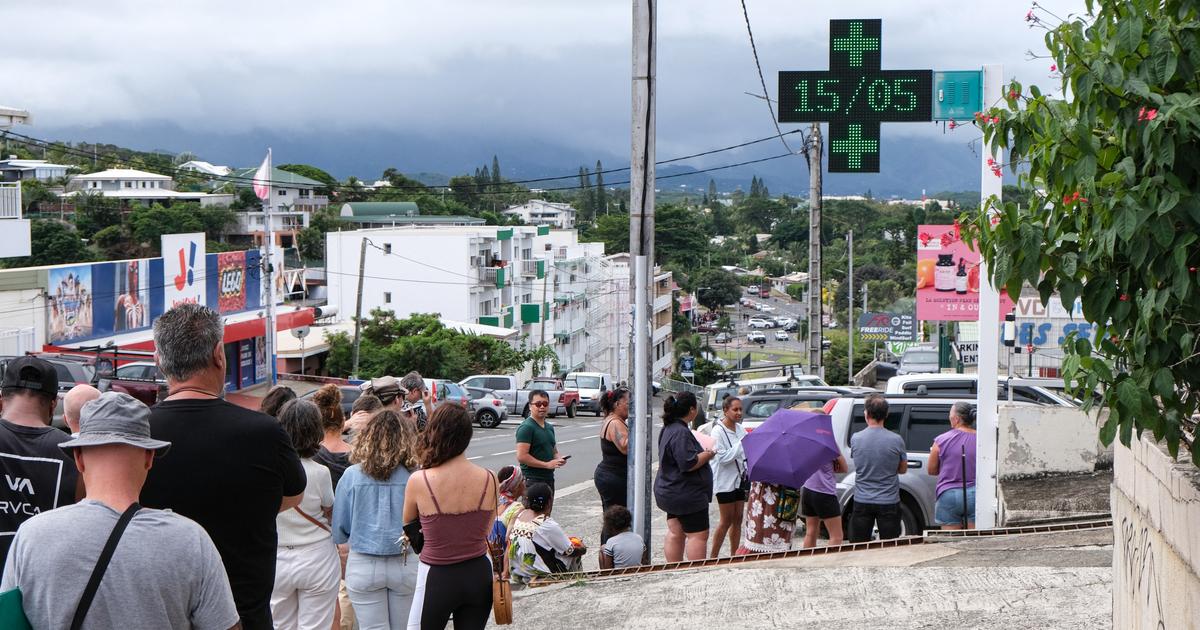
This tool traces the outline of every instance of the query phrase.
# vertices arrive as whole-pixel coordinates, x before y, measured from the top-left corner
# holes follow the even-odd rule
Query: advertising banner
[[[926,321],[978,321],[980,280],[979,269],[980,255],[961,239],[958,225],[919,225],[918,229],[917,248],[916,318]],[[1001,291],[999,312],[1001,318],[1012,309],[1013,305],[1006,292]]]
[[[217,255],[218,279],[218,310],[222,313],[237,312],[246,309],[246,258],[244,250],[235,252],[222,252]]]
[[[164,308],[168,310],[178,304],[185,302],[206,303],[206,261],[205,250],[206,244],[204,232],[190,234],[165,234],[161,236],[162,250],[164,262],[162,283],[164,287]]]
[[[48,285],[50,316],[48,339],[51,344],[93,336],[93,306],[92,269],[90,264],[56,268],[49,271]]]
[[[915,339],[916,325],[914,315],[905,313],[877,312],[866,312],[859,316],[858,327],[860,338],[865,341],[911,341]]]
[[[130,331],[144,328],[150,325],[149,288],[149,260],[143,259],[118,263],[114,263],[114,281],[113,286],[115,298],[114,304],[113,331],[118,332]]]

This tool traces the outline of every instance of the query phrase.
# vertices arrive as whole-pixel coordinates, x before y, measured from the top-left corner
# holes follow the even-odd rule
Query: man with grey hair
[[[148,471],[171,444],[151,438],[148,407],[126,393],[108,392],[83,405],[80,436],[60,444],[87,482],[87,496],[77,504],[43,512],[24,523],[18,531],[8,557],[0,590],[20,589],[23,610],[34,628],[80,627],[85,628],[204,628],[221,630],[238,627],[238,614],[220,556],[206,532],[194,522],[170,511],[142,508],[137,501]]]
[[[80,419],[80,413],[83,406],[87,403],[99,397],[102,393],[90,384],[83,383],[75,386],[64,396],[64,402],[63,417],[73,436],[79,433]]]
[[[173,442],[172,451],[151,470],[141,496],[145,506],[170,509],[199,523],[213,540],[226,568],[242,625],[245,629],[272,628],[270,597],[273,589],[277,545],[276,514],[298,505],[306,485],[305,472],[287,434],[273,418],[257,411],[243,408],[223,400],[226,365],[221,318],[215,311],[192,302],[175,306],[153,322],[157,364],[167,379],[168,397],[153,408],[150,421],[153,438]]]
[[[416,370],[404,375],[400,382],[401,387],[407,392],[404,398],[405,403],[400,410],[410,414],[415,421],[419,430],[424,430],[427,423],[428,418],[432,413],[431,395],[421,375]]]

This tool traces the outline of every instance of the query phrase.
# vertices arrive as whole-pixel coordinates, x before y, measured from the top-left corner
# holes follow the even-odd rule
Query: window
[[[147,182],[143,181],[141,182],[140,183],[140,187],[143,189],[147,188]]]
[[[389,254],[389,256],[392,252],[392,247],[391,243],[384,243],[383,246],[383,250],[385,254]]]
[[[392,296],[391,292],[384,292],[383,295],[383,302],[389,304],[390,304],[392,300]]]
[[[771,400],[764,400],[751,402],[746,411],[745,415],[749,418],[766,418],[772,415],[780,407],[781,401],[776,398]]]
[[[300,189],[298,192],[298,196],[301,198],[309,198],[311,193],[312,192],[308,189]]]
[[[976,396],[975,381],[971,380],[937,380],[933,381],[906,383],[903,388],[905,393],[917,393],[920,386],[924,386],[927,395],[943,397]]]
[[[508,379],[497,377],[490,377],[485,379],[484,380],[484,385],[487,389],[503,391],[508,390],[510,386]]]
[[[281,189],[277,191],[278,196],[287,196],[287,191],[282,189]]]
[[[522,303],[527,304],[532,303],[532,294],[530,293],[525,293],[522,299]]]
[[[89,183],[89,188],[95,189],[100,188],[100,182],[96,181],[92,181],[90,182]]]
[[[528,260],[532,259],[532,248],[526,248],[522,249],[521,256],[522,260]]]
[[[484,301],[479,303],[479,316],[487,316],[491,314],[491,301]]]
[[[885,421],[885,428],[899,434],[901,433],[902,422],[905,410],[903,406],[892,405],[889,409],[889,413],[888,417]],[[856,404],[851,413],[850,428],[850,435],[866,428],[866,423],[864,407],[862,404]]]
[[[909,422],[906,437],[907,450],[911,452],[928,452],[931,447],[936,436],[950,430],[949,417],[950,405],[932,405],[930,406],[913,406],[909,415]]]
[[[130,182],[126,181],[128,182],[124,182],[124,187],[127,188],[133,188],[133,182]]]

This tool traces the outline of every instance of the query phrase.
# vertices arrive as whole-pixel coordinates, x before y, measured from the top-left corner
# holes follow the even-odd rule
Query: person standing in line
[[[383,404],[376,395],[368,393],[361,393],[355,400],[351,407],[351,415],[346,420],[343,433],[351,437],[365,426],[376,412],[384,408]]]
[[[855,464],[856,474],[854,492],[854,504],[850,526],[850,542],[865,542],[871,539],[873,528],[878,527],[880,540],[898,538],[901,532],[899,476],[907,471],[907,454],[904,439],[884,426],[889,410],[885,396],[871,393],[864,402],[867,427],[852,435],[850,440],[851,456]]]
[[[173,442],[172,450],[150,470],[141,497],[145,507],[172,510],[202,525],[220,552],[245,630],[272,628],[270,602],[275,576],[277,544],[276,516],[300,503],[307,482],[304,468],[287,434],[274,418],[223,400],[226,368],[222,318],[217,312],[193,302],[174,306],[154,322],[156,361],[167,380],[169,396],[152,409],[150,422],[153,438]]]
[[[139,507],[137,500],[148,471],[172,444],[151,438],[148,407],[125,393],[109,392],[83,405],[79,437],[61,443],[86,482],[87,494],[79,503],[42,512],[24,523],[17,532],[7,559],[0,591],[20,588],[23,610],[34,628],[70,628],[86,587],[111,534],[125,523],[90,605],[83,612],[82,629],[143,628],[190,628],[216,630],[239,628],[239,617],[219,553],[201,526],[175,512]]]
[[[527,483],[542,482],[554,488],[554,470],[566,464],[566,459],[560,456],[557,448],[554,427],[547,419],[549,404],[549,394],[543,390],[533,390],[529,397],[530,416],[523,421],[516,431],[516,455]]]
[[[349,457],[351,446],[344,439],[343,434],[346,422],[341,406],[342,396],[341,391],[335,384],[325,384],[313,395],[312,400],[319,410],[323,435],[317,452],[312,459],[330,470],[332,484],[335,489],[343,473],[350,466]]]
[[[935,512],[935,522],[945,530],[963,529],[964,520],[968,529],[974,529],[975,514],[976,406],[960,401],[954,404],[949,415],[951,430],[936,437],[928,458],[927,473],[937,476]]]
[[[841,507],[837,499],[835,474],[848,472],[848,466],[844,456],[840,455],[835,459],[827,462],[806,481],[802,489],[801,504],[801,514],[805,519],[806,528],[803,548],[811,548],[816,546],[820,528],[823,524],[829,536],[828,545],[833,546],[842,544],[844,540]]]
[[[296,393],[290,388],[284,385],[277,385],[269,391],[260,404],[260,410],[261,412],[274,418],[278,417],[279,412],[285,404],[297,398]]]
[[[363,630],[402,628],[407,622],[414,598],[418,570],[404,538],[403,515],[410,475],[417,469],[417,432],[413,422],[392,409],[384,409],[376,414],[356,438],[351,455],[352,466],[347,469],[338,485],[333,514],[334,542],[341,544],[349,543],[349,556],[346,569],[346,586],[359,627]]]
[[[420,561],[416,593],[407,626],[411,630],[443,630],[452,615],[456,630],[483,630],[492,611],[492,566],[487,539],[493,523],[498,502],[497,482],[491,472],[470,462],[465,454],[473,432],[473,418],[463,406],[445,402],[435,409],[424,432],[420,434],[421,471],[409,479],[404,499],[404,529],[411,539],[419,540]]]
[[[10,482],[0,485],[0,505],[6,506],[0,513],[0,563],[6,557],[18,527],[33,515],[74,503],[83,493],[82,481],[71,458],[57,446],[71,438],[65,433],[50,426],[58,395],[58,376],[53,364],[35,357],[25,356],[9,361],[4,372],[0,394],[2,405],[0,425],[0,473]]]
[[[335,620],[341,565],[337,550],[331,538],[330,517],[334,501],[334,493],[329,470],[312,459],[318,449],[322,435],[320,413],[316,405],[306,400],[293,400],[284,405],[278,416],[279,423],[289,435],[306,473],[307,484],[300,504],[277,515],[278,545],[275,580],[271,601],[272,614],[276,629],[328,630]]]
[[[70,430],[72,437],[79,433],[80,415],[83,405],[99,397],[101,392],[90,384],[78,384],[66,393],[63,400],[63,420]]]
[[[659,438],[659,467],[654,484],[654,494],[657,506],[667,513],[667,531],[664,548],[666,562],[677,562],[684,559],[685,553],[688,560],[705,559],[709,533],[709,504],[712,498],[713,476],[709,463],[716,451],[703,449],[688,427],[697,412],[697,399],[690,391],[668,396],[664,403],[662,420],[663,424]]]
[[[742,524],[749,482],[746,472],[746,460],[741,441],[748,433],[742,425],[742,402],[740,398],[732,396],[723,401],[723,419],[714,425],[711,434],[716,454],[710,462],[713,472],[713,486],[719,509],[719,522],[711,544],[710,557],[717,558],[724,540],[728,537],[731,556],[740,547]]]
[[[596,467],[594,474],[594,483],[600,496],[603,510],[607,511],[611,506],[618,505],[624,506],[627,502],[628,482],[627,456],[629,439],[627,421],[629,413],[629,391],[622,388],[616,388],[602,394],[600,402],[601,409],[606,415],[600,438],[600,447],[602,458]],[[601,533],[601,544],[607,540],[607,529]]]
[[[414,420],[419,431],[423,431],[433,410],[432,403],[432,396],[421,375],[417,371],[412,371],[404,376],[399,382],[403,392],[403,407],[408,409]]]

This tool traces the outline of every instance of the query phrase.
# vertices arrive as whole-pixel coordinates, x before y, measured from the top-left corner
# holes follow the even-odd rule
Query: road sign
[[[916,324],[914,316],[910,314],[883,312],[866,312],[861,315],[858,322],[859,338],[864,341],[911,341],[915,339]]]
[[[979,345],[978,341],[971,341],[969,342],[955,342],[954,346],[957,356],[964,366],[974,366],[978,364]]]
[[[680,372],[682,376],[689,378],[694,377],[694,372],[695,358],[689,355],[687,355],[680,358]]]
[[[881,70],[881,19],[830,20],[829,71],[784,71],[779,73],[779,122],[829,122],[829,172],[879,172],[880,122],[916,122],[932,120],[933,92],[933,70]]]

